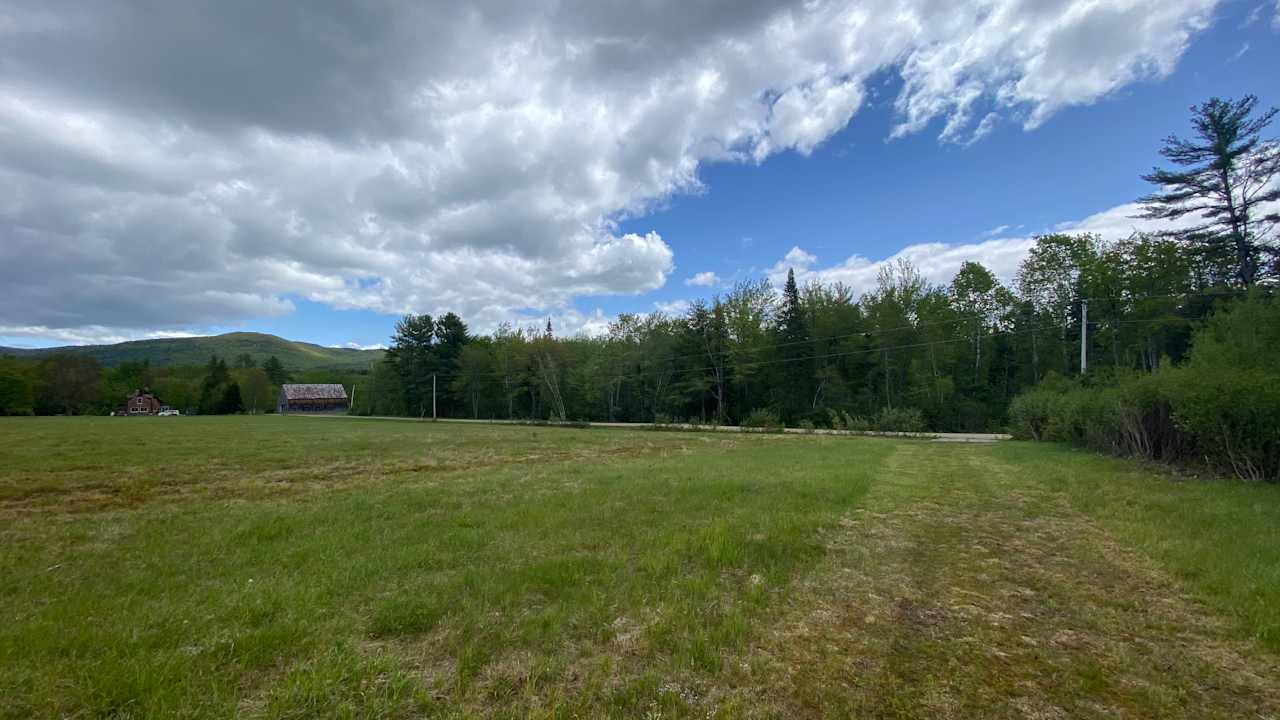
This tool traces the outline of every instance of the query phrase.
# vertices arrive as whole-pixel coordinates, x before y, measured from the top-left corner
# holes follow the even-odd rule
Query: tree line
[[[1236,101],[1214,99],[1192,109],[1193,140],[1168,137],[1161,153],[1176,166],[1143,176],[1160,189],[1142,200],[1144,217],[1183,221],[1179,230],[1109,241],[1089,233],[1040,235],[1008,286],[985,266],[968,261],[947,285],[931,284],[907,261],[881,269],[875,288],[860,295],[842,284],[798,283],[790,272],[780,293],[766,280],[741,282],[723,294],[693,302],[685,314],[622,314],[601,337],[556,338],[552,328],[502,326],[490,335],[474,336],[459,316],[408,315],[400,321],[386,357],[359,386],[354,411],[363,414],[547,420],[784,424],[905,430],[974,431],[1006,427],[1011,400],[1046,379],[1079,375],[1081,349],[1095,381],[1185,362],[1194,330],[1223,304],[1277,275],[1276,213],[1264,211],[1280,197],[1278,144],[1260,137],[1277,111],[1258,112],[1253,96]],[[1089,330],[1081,340],[1081,317],[1087,304]]]
[[[108,414],[124,407],[128,394],[136,390],[149,390],[171,407],[189,414],[219,414],[268,412],[274,410],[279,386],[294,375],[273,355],[259,364],[249,355],[241,354],[230,363],[214,354],[205,366],[153,368],[149,360],[124,362],[113,368],[104,368],[95,357],[68,353],[53,355],[36,360],[0,356],[0,415],[63,415]],[[332,380],[323,373],[325,383]]]

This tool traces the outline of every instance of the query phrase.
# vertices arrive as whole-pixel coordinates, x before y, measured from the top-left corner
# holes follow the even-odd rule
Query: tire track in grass
[[[820,568],[797,586],[777,621],[760,629],[750,651],[731,662],[703,710],[724,717],[1011,718],[1280,718],[1280,663],[1257,644],[1237,639],[1226,621],[1193,600],[1168,574],[1124,546],[1057,495],[986,449],[901,442],[863,507],[847,515],[827,538],[828,557]]]

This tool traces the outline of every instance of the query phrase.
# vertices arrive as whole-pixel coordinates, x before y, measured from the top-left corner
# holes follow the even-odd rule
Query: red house
[[[136,390],[128,395],[125,408],[123,414],[130,415],[155,415],[168,408],[161,400],[147,389]]]

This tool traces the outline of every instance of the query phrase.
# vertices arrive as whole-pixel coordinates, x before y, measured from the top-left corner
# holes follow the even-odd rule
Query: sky
[[[31,347],[256,330],[331,346],[385,345],[401,314],[458,312],[475,332],[552,320],[558,334],[600,333],[619,312],[674,312],[752,278],[837,281],[868,290],[882,262],[908,258],[934,283],[946,284],[965,260],[980,261],[1008,281],[1038,232],[1089,232],[1116,239],[1153,225],[1133,218],[1163,136],[1188,133],[1188,106],[1211,98],[1256,94],[1264,107],[1280,104],[1280,2],[1241,0],[863,0],[413,2],[88,1],[0,0],[0,345]]]

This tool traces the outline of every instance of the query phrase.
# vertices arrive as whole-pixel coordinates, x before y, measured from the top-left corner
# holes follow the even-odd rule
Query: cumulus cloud
[[[45,343],[33,343],[29,340],[49,342],[63,345],[111,344],[129,341],[153,339],[169,339],[195,336],[199,334],[183,331],[122,331],[118,329],[99,326],[86,326],[72,329],[43,326],[14,326],[0,325],[0,338],[9,339],[13,346],[18,347],[32,346]]]
[[[693,286],[714,287],[720,284],[721,280],[715,272],[711,271],[703,271],[695,274],[685,280],[685,284],[689,286]]]
[[[949,284],[965,261],[979,262],[1008,284],[1014,280],[1019,265],[1035,242],[1033,237],[997,237],[1011,228],[1006,223],[981,234],[983,241],[963,244],[925,243],[908,246],[886,258],[875,260],[855,254],[831,266],[821,267],[816,256],[796,246],[765,272],[775,286],[781,287],[789,269],[794,269],[798,282],[844,283],[859,294],[875,289],[879,272],[901,260],[909,261],[931,284]],[[1138,233],[1153,233],[1190,228],[1201,223],[1201,219],[1191,216],[1170,220],[1137,218],[1143,208],[1137,203],[1125,203],[1077,220],[1061,222],[1044,232],[1090,233],[1110,241],[1122,240]],[[1259,205],[1258,211],[1263,214],[1280,211],[1280,203]]]
[[[931,282],[936,284],[949,283],[965,261],[978,261],[1004,280],[1008,280],[1016,273],[1017,267],[1034,242],[1029,238],[1001,238],[966,244],[925,243],[908,246],[887,258],[874,260],[861,255],[853,255],[832,266],[819,267],[817,257],[797,247],[792,249],[785,257],[767,270],[766,275],[775,286],[781,286],[789,269],[794,269],[799,284],[816,281],[826,284],[841,283],[851,288],[856,295],[875,289],[880,270],[903,260],[908,261]]]
[[[919,131],[939,119],[945,140],[973,141],[1008,116],[1033,129],[1062,107],[1093,102],[1127,83],[1169,73],[1194,33],[1205,26],[1215,0],[1154,0],[940,3],[930,1],[721,0],[705,3],[526,2],[331,4],[229,0],[186,2],[45,3],[0,1],[0,325],[69,333],[133,334],[231,323],[293,311],[292,298],[390,313],[457,311],[478,328],[550,312],[590,332],[600,320],[567,310],[576,297],[647,292],[663,286],[674,267],[672,248],[657,232],[620,233],[619,225],[677,194],[702,190],[697,171],[707,161],[757,161],[790,149],[806,155],[851,121],[864,103],[868,78],[888,68],[903,75],[895,135]]]
[[[689,300],[683,299],[670,301],[658,301],[653,304],[654,311],[669,316],[676,317],[685,315],[693,305]]]

